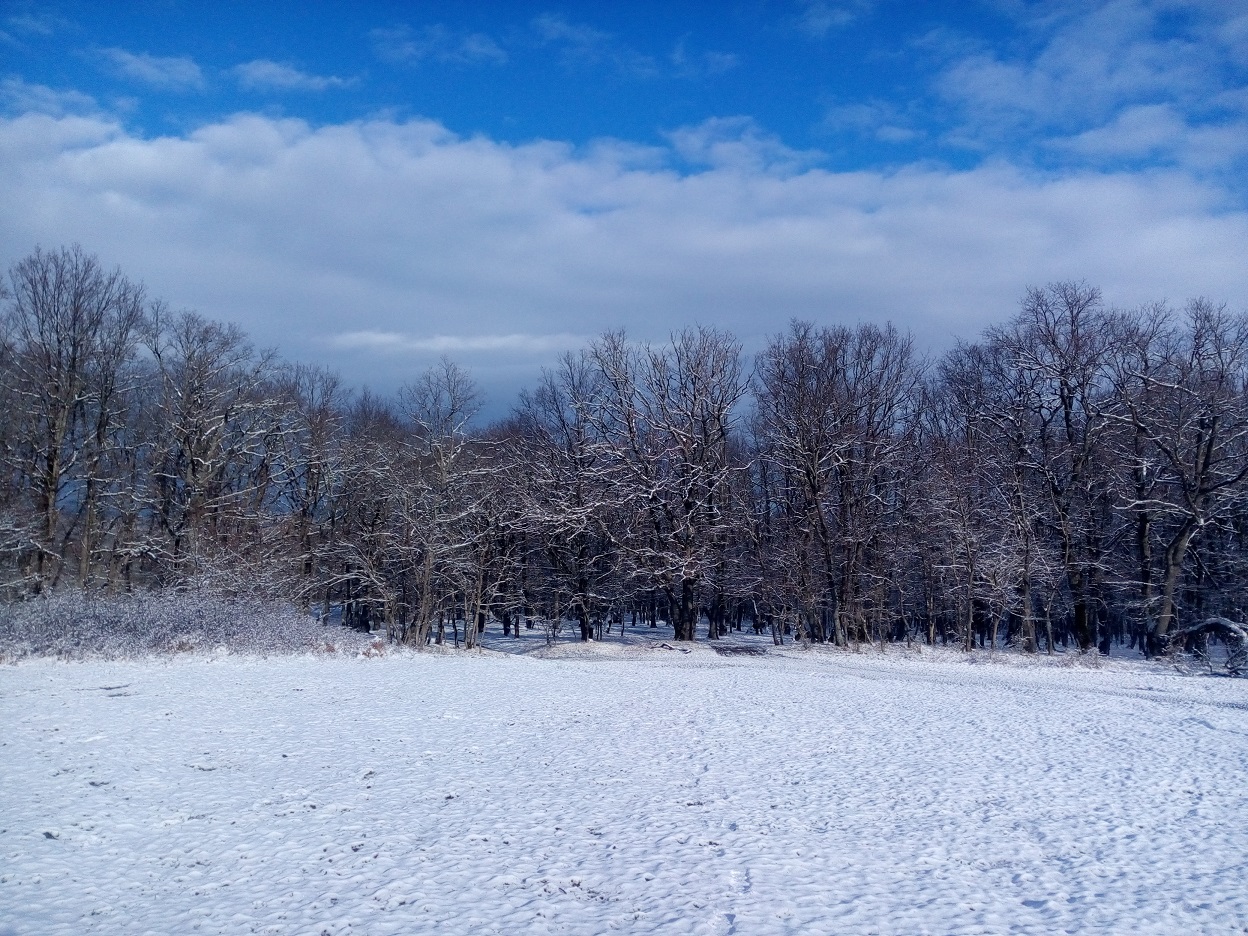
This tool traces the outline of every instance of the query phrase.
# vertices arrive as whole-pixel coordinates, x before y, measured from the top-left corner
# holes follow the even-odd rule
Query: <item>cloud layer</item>
[[[1120,305],[1203,294],[1248,308],[1248,212],[1227,206],[1219,189],[1177,169],[1051,176],[993,162],[968,171],[915,166],[892,172],[834,172],[816,168],[744,119],[712,121],[672,133],[670,150],[603,141],[583,149],[542,141],[520,146],[457,136],[433,121],[376,120],[315,127],[299,121],[243,113],[178,136],[142,138],[104,116],[70,116],[53,108],[0,121],[0,259],[10,263],[34,248],[78,241],[174,304],[240,323],[263,345],[277,345],[287,356],[336,366],[352,384],[393,389],[443,352],[472,367],[500,409],[562,350],[604,330],[624,327],[634,338],[659,339],[693,322],[728,327],[753,348],[796,316],[822,322],[893,321],[936,349],[1011,315],[1025,286],[1060,279],[1087,279]],[[25,85],[13,92],[38,99],[40,90]],[[1140,146],[1165,137],[1142,132]]]

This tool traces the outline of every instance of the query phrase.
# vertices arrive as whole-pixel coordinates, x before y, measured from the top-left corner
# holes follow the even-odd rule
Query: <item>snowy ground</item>
[[[185,933],[349,934],[728,933],[1248,933],[1248,681],[1186,676],[1152,665],[1111,663],[1104,667],[972,663],[955,654],[887,655],[787,649],[750,657],[610,644],[542,650],[529,638],[530,652],[286,658],[203,657],[147,662],[23,663],[0,671],[0,934]]]

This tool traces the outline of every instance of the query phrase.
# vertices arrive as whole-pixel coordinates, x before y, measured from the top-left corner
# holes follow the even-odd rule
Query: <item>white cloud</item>
[[[936,81],[937,91],[960,111],[966,124],[949,135],[949,141],[991,150],[1003,147],[1011,151],[1058,134],[1068,140],[1087,130],[1093,134],[1075,145],[1090,153],[1116,135],[1121,146],[1144,145],[1144,123],[1160,117],[1163,106],[1176,120],[1213,129],[1220,125],[1217,116],[1207,113],[1213,99],[1224,93],[1227,73],[1245,49],[1233,3],[1203,2],[1170,3],[1163,0],[1101,0],[1095,3],[1043,4],[1003,4],[1000,11],[1015,16],[1017,37],[1011,54],[968,48],[954,36],[925,37],[922,44],[935,50],[945,46],[951,59]],[[1115,129],[1106,126],[1125,119],[1126,123]]]
[[[1090,155],[1118,156],[1138,158],[1154,156],[1161,152],[1171,150],[1190,128],[1171,105],[1148,105],[1129,108],[1120,114],[1110,123],[1087,131],[1074,137],[1053,142],[1055,146]]]
[[[135,54],[120,48],[104,48],[99,53],[118,74],[160,88],[172,90],[196,90],[205,87],[205,81],[200,67],[189,57],[159,57],[144,53]]]
[[[546,13],[535,17],[532,22],[533,28],[542,39],[548,42],[563,42],[582,47],[592,47],[603,46],[611,40],[610,34],[585,24],[569,22],[565,17],[557,14]]]
[[[1248,12],[1240,12],[1226,20],[1218,31],[1218,37],[1226,47],[1230,56],[1241,65],[1248,64]]]
[[[532,19],[529,24],[533,34],[540,43],[556,51],[563,65],[573,67],[605,66],[626,77],[637,79],[653,79],[661,76],[689,79],[702,79],[734,70],[740,63],[739,56],[731,52],[690,48],[687,37],[680,38],[665,55],[647,54],[625,43],[617,36],[585,23],[570,21],[561,14],[545,13]]]
[[[444,352],[472,369],[500,410],[576,337],[622,327],[639,340],[663,340],[672,330],[697,322],[730,328],[752,349],[796,316],[827,323],[890,319],[936,349],[1011,315],[1025,285],[1086,278],[1119,305],[1204,294],[1248,310],[1248,211],[1227,208],[1226,192],[1182,169],[1049,176],[994,163],[967,172],[918,166],[897,172],[831,172],[797,163],[775,172],[784,145],[747,123],[678,130],[667,153],[608,143],[581,149],[547,141],[520,146],[456,136],[434,122],[381,120],[313,128],[299,121],[242,114],[183,136],[141,139],[106,118],[29,115],[0,121],[0,256],[6,264],[34,248],[78,241],[177,306],[240,323],[261,344],[340,369],[349,383],[394,388]],[[706,159],[705,168],[683,173],[676,149]]]
[[[560,14],[545,13],[531,20],[531,27],[541,42],[559,49],[564,65],[581,66],[606,63],[619,72],[634,78],[652,78],[664,72],[656,59],[618,41],[615,36],[584,23],[572,23]],[[721,66],[728,64],[724,58],[712,59],[698,63],[704,67],[714,64]],[[687,67],[676,61],[677,70]]]
[[[713,51],[692,52],[687,48],[686,41],[682,39],[674,47],[668,58],[678,76],[698,78],[710,75],[717,75],[734,69],[739,63],[739,58],[736,54]]]
[[[347,87],[354,83],[354,79],[346,79],[335,76],[322,76],[306,73],[291,66],[265,59],[258,59],[236,66],[233,71],[241,87],[248,90],[267,90],[322,91],[333,88]]]
[[[63,28],[70,25],[70,21],[51,12],[40,12],[36,14],[22,14],[10,16],[5,19],[5,23],[15,32],[46,37]]]
[[[788,147],[778,138],[763,131],[751,117],[738,116],[726,118],[711,118],[697,125],[679,128],[666,134],[674,150],[683,160],[696,165],[753,172],[762,171],[781,174],[790,174],[815,164],[822,154],[812,151],[799,151]]]
[[[802,8],[798,20],[798,29],[814,39],[823,39],[833,32],[849,25],[872,4],[859,0],[855,2],[829,3],[824,0],[804,0],[798,5]]]
[[[891,103],[879,101],[831,106],[827,111],[823,121],[824,128],[833,131],[850,131],[888,143],[897,144],[913,142],[923,136],[921,132],[906,125],[908,121]]]
[[[425,59],[447,63],[468,64],[505,64],[508,60],[507,52],[492,38],[484,33],[455,32],[440,24],[433,24],[416,31],[407,25],[375,29],[370,32],[376,54],[387,62],[413,64]]]
[[[1248,156],[1248,120],[1240,119],[1217,124],[1190,124],[1171,104],[1129,107],[1108,123],[1071,137],[1055,139],[1049,143],[1054,149],[1094,158],[1147,160],[1177,163],[1204,170],[1234,166]]]
[[[11,113],[26,113],[30,112],[57,116],[95,112],[98,108],[94,98],[74,90],[58,91],[44,85],[26,83],[19,77],[0,78],[0,107]]]
[[[464,61],[471,62],[492,62],[500,64],[505,63],[508,58],[507,53],[488,35],[481,33],[472,33],[461,37],[454,54]]]

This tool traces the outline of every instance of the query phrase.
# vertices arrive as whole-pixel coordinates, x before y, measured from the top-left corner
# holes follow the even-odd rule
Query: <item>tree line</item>
[[[1248,319],[1206,299],[1113,310],[1094,286],[1064,282],[1027,290],[1014,317],[936,358],[918,352],[911,337],[889,325],[821,326],[795,320],[749,361],[731,333],[701,326],[649,345],[612,331],[563,357],[493,425],[478,425],[479,394],[467,372],[445,358],[390,397],[348,390],[334,373],[257,350],[239,328],[168,308],[129,278],[76,247],[35,251],[9,268],[0,336],[0,588],[8,602],[61,589],[124,592],[218,583],[240,595],[279,599],[414,646],[454,636],[472,647],[488,619],[516,636],[522,627],[575,622],[585,640],[612,628],[670,626],[675,640],[714,639],[740,627],[816,643],[923,641],[1050,651],[1058,645],[1106,651],[1116,642],[1153,654],[1206,619],[1240,622],[1248,595]]]

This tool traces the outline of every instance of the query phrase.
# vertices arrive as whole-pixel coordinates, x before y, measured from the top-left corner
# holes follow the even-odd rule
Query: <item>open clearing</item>
[[[377,934],[584,933],[1206,933],[1248,932],[1248,681],[1180,675],[1157,665],[1058,666],[926,652],[916,655],[768,649],[763,656],[721,656],[702,644],[686,654],[639,643],[531,654],[392,655],[381,659],[204,657],[144,662],[27,663],[0,668],[0,934],[154,933]]]

